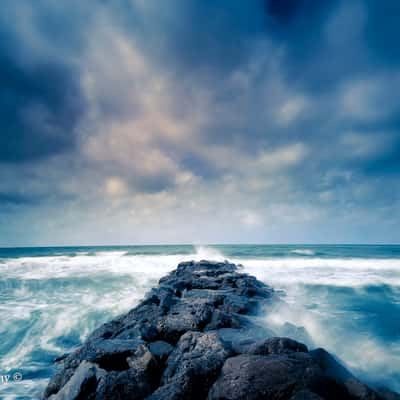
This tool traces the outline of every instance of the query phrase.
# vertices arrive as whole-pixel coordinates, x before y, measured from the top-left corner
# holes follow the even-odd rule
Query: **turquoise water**
[[[0,328],[0,375],[10,375],[9,383],[0,383],[0,398],[34,399],[39,397],[52,371],[52,362],[54,358],[78,346],[95,327],[111,318],[132,308],[157,281],[181,261],[191,259],[226,259],[243,264],[246,271],[282,292],[286,305],[260,316],[262,322],[277,331],[286,322],[304,326],[309,333],[312,346],[322,346],[335,353],[357,375],[375,385],[384,384],[400,392],[400,246],[306,245],[246,245],[186,246],[139,246],[0,249],[0,309],[2,317]],[[22,374],[22,380],[16,383],[12,379],[15,372]]]

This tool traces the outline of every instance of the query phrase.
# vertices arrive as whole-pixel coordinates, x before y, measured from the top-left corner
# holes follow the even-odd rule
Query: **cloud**
[[[330,0],[326,2],[261,0],[251,1],[172,0],[166,4],[151,0],[73,2],[71,6],[40,0],[34,7],[27,2],[9,2],[0,21],[0,57],[4,91],[0,93],[0,200],[2,224],[1,243],[17,243],[20,236],[28,243],[50,243],[56,236],[64,241],[123,242],[192,241],[376,241],[397,241],[392,219],[399,209],[400,143],[398,53],[395,39],[398,27],[384,10],[397,8],[394,0],[378,7],[373,1]],[[26,219],[33,224],[52,218],[45,231],[20,235]],[[379,221],[379,227],[372,232],[367,224]]]
[[[85,110],[85,102],[80,85],[78,72],[74,64],[66,60],[61,60],[42,43],[40,34],[36,32],[27,32],[29,36],[25,36],[24,32],[14,31],[15,27],[12,23],[15,17],[20,17],[25,29],[39,29],[34,24],[35,17],[31,8],[9,4],[9,8],[5,6],[6,12],[1,20],[2,24],[0,31],[0,72],[2,83],[2,88],[0,96],[0,118],[1,122],[0,149],[0,162],[23,162],[52,155],[71,148],[75,145],[77,133],[76,128]]]

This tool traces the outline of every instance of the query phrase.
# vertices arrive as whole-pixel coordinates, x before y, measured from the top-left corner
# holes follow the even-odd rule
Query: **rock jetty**
[[[400,399],[398,395],[387,390],[379,393],[359,381],[329,353],[322,349],[309,350],[305,345],[287,337],[277,337],[274,333],[257,323],[257,316],[263,308],[280,299],[275,291],[252,276],[242,273],[239,266],[227,262],[193,261],[179,264],[176,270],[160,280],[159,287],[152,289],[141,303],[129,312],[103,325],[92,333],[83,345],[75,351],[56,360],[56,371],[45,390],[44,399],[55,400],[116,400],[123,399],[142,400],[256,400],[260,399],[293,400]]]

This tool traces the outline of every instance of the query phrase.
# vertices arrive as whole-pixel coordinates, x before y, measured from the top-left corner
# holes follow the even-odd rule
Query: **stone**
[[[159,363],[164,364],[166,361],[170,353],[173,351],[174,347],[168,343],[164,341],[156,341],[149,344],[149,349],[150,351]]]
[[[302,352],[307,353],[308,351],[307,347],[303,344],[296,341],[292,339],[288,338],[273,337],[262,341],[258,341],[254,344],[250,345],[246,351],[247,354],[258,355],[284,354],[289,353],[298,352]]]
[[[261,399],[276,400],[290,399],[299,392],[306,390],[328,400],[340,399],[344,400],[351,399],[345,387],[325,376],[315,361],[306,353],[294,353],[294,356],[283,354],[267,356],[259,355],[241,355],[228,359],[223,366],[221,375],[210,390],[208,400],[257,400]]]
[[[229,355],[229,351],[226,350],[217,333],[213,332],[202,333],[189,331],[181,337],[174,350],[169,356],[164,373],[161,380],[161,385],[167,385],[175,382],[184,388],[184,395],[188,398],[205,398],[209,389],[217,377],[225,360]]]
[[[88,399],[93,398],[94,400],[93,394],[95,391],[99,380],[105,375],[105,371],[100,370],[95,364],[85,361],[83,361],[75,371],[73,375],[57,394],[54,394],[49,397],[50,400],[69,400]]]

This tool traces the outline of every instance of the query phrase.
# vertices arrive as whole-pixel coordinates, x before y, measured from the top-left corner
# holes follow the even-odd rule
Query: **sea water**
[[[198,247],[186,245],[182,246],[145,246],[0,249],[0,378],[0,399],[35,399],[40,397],[53,371],[53,359],[74,349],[99,325],[135,306],[149,289],[157,284],[158,279],[176,267],[183,260],[224,259],[243,264],[245,271],[279,290],[286,304],[259,317],[261,322],[273,328],[288,322],[305,327],[314,346],[321,346],[334,353],[356,375],[373,385],[385,385],[400,392],[400,246],[306,245],[227,245]]]

